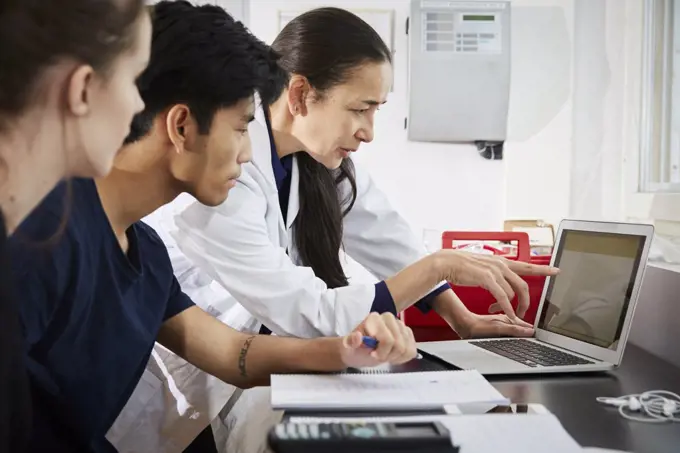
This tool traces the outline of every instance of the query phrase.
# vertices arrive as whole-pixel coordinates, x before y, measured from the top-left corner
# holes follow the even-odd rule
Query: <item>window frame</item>
[[[659,111],[662,115],[668,115],[671,102],[667,93],[672,92],[668,79],[668,58],[662,58],[661,64],[654,48],[662,42],[661,56],[669,54],[672,50],[673,39],[672,20],[663,12],[672,11],[680,17],[680,0],[628,0],[626,4],[626,85],[623,132],[625,148],[624,201],[624,217],[628,220],[656,220],[680,222],[680,183],[666,183],[650,181],[650,163],[654,148],[662,140],[668,140],[666,121],[656,124]],[[666,101],[662,107],[658,104],[664,98],[664,92]],[[680,37],[680,25],[675,33]],[[680,69],[680,57],[677,64]]]

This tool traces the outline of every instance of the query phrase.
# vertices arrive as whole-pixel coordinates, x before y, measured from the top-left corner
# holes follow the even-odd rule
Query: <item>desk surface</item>
[[[680,424],[651,424],[629,421],[622,418],[616,409],[601,405],[594,400],[599,396],[618,396],[652,390],[668,390],[680,394],[680,370],[637,347],[628,345],[622,366],[614,372],[605,373],[531,376],[490,377],[489,381],[505,396],[515,403],[540,403],[557,416],[567,431],[584,447],[596,447],[640,453],[667,453],[680,451]],[[441,365],[424,359],[395,370],[446,369]]]
[[[668,390],[680,394],[680,370],[635,346],[629,345],[626,350],[622,366],[614,372],[589,375],[573,375],[502,378],[490,378],[490,382],[502,393],[516,403],[541,403],[559,418],[566,430],[583,446],[615,449],[639,453],[667,453],[680,451],[680,423],[652,424],[629,421],[622,418],[616,409],[598,404],[595,400],[598,396],[619,396],[653,390]]]
[[[680,423],[657,425],[629,421],[622,418],[615,409],[599,405],[594,399],[599,396],[618,396],[650,390],[669,390],[680,394],[680,370],[635,346],[628,346],[622,367],[610,373],[567,375],[550,375],[527,377],[489,378],[490,382],[502,393],[516,403],[540,403],[557,416],[571,436],[584,447],[598,447],[638,453],[675,453],[680,451]],[[223,441],[228,451],[238,451],[244,453],[266,453],[266,435],[269,429],[287,415],[270,409],[270,388],[254,388],[246,391],[230,409],[223,423],[228,427],[228,437]],[[398,368],[404,370],[443,369],[442,365],[424,358]]]

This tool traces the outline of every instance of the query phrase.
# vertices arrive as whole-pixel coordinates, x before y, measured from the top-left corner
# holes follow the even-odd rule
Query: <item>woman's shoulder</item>
[[[99,201],[94,182],[90,180],[77,178],[61,182],[49,193],[43,199],[26,218],[17,229],[15,236],[20,239],[28,239],[35,242],[49,241],[55,237],[72,236],[74,232],[83,230],[79,226],[86,225],[85,230],[92,227],[96,211]],[[104,217],[100,216],[95,223],[104,224],[109,221]]]

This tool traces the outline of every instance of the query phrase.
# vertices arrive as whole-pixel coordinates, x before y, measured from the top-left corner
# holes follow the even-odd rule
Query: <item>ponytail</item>
[[[306,153],[297,153],[297,160],[299,175],[299,193],[300,205],[298,214],[293,224],[294,239],[298,253],[303,265],[311,267],[317,277],[323,280],[329,288],[348,286],[348,279],[344,272],[340,259],[339,253],[342,246],[343,228],[343,218],[351,210],[356,200],[357,192],[354,165],[350,159],[345,159],[338,170],[329,170]],[[346,181],[350,185],[351,191],[343,197],[341,188]]]

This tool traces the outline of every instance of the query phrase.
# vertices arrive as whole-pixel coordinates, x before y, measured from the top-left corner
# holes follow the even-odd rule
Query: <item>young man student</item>
[[[138,83],[147,108],[135,119],[127,146],[122,147],[111,175],[98,180],[74,179],[57,187],[21,226],[11,245],[12,261],[22,302],[22,322],[28,345],[27,360],[34,400],[35,424],[30,452],[115,452],[105,435],[139,382],[156,341],[198,367],[226,382],[243,388],[267,383],[272,373],[342,370],[347,367],[372,366],[383,362],[402,363],[416,356],[412,332],[392,315],[371,314],[348,337],[307,340],[245,334],[231,329],[200,309],[179,289],[165,246],[152,229],[139,220],[185,191],[210,206],[223,202],[251,151],[247,129],[254,112],[253,92],[266,90],[278,73],[269,50],[217,6],[194,7],[185,2],[163,2],[154,7],[151,61]],[[362,345],[363,335],[374,336],[379,342],[375,351]],[[149,83],[165,89],[152,91],[163,97],[143,96]]]

